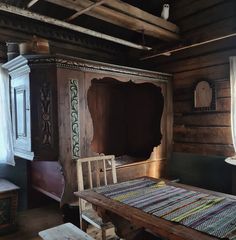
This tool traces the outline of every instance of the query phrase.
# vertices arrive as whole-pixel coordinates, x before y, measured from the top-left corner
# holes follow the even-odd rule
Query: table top
[[[6,192],[17,190],[19,189],[19,187],[5,179],[0,178],[0,191],[1,193]]]
[[[146,228],[154,234],[172,240],[209,240],[215,240],[220,238],[215,237],[185,226],[174,222],[168,221],[162,218],[157,217],[147,213],[141,210],[122,203],[114,200],[96,192],[92,190],[86,190],[84,191],[76,192],[75,195],[91,203],[95,206],[102,209],[112,212],[120,216],[129,221],[133,224]],[[197,191],[203,193],[210,194],[221,197],[226,197],[231,199],[236,200],[236,196],[221,193],[199,188],[178,183],[174,183],[163,179],[158,179],[148,178],[157,182],[163,181],[167,184],[172,186],[184,188],[191,191]]]

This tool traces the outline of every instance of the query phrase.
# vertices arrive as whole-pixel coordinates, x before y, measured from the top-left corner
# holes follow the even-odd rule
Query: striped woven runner
[[[219,197],[198,192],[186,190],[187,189],[167,185],[162,181],[158,183],[152,180],[146,178],[143,178],[130,181],[102,187],[95,189],[96,192],[104,195],[105,196],[133,207],[135,207],[155,216],[163,218],[170,221],[174,221],[202,232],[204,232],[216,237],[232,240],[236,240],[236,201],[228,198]]]

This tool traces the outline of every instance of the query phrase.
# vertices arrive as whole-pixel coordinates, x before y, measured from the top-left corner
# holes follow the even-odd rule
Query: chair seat
[[[74,240],[94,240],[94,239],[77,227],[70,223],[67,223],[39,232],[39,235],[42,239],[47,240],[63,240],[67,239]]]
[[[101,217],[99,217],[96,211],[91,208],[92,209],[87,209],[83,211],[82,212],[82,218],[91,224],[100,229],[103,228],[109,228],[114,227],[112,223],[110,222],[105,223],[103,222]]]

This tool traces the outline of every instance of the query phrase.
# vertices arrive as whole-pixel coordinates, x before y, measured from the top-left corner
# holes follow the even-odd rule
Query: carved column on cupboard
[[[159,89],[164,99],[164,103],[160,126],[162,138],[160,144],[156,146],[150,156],[133,163],[117,166],[118,180],[120,181],[144,175],[158,177],[162,175],[166,160],[170,152],[172,139],[172,105],[170,80],[172,76],[167,74],[102,63],[59,55],[32,55],[28,56],[20,56],[3,65],[9,72],[11,79],[12,111],[13,121],[15,155],[32,160],[31,175],[34,188],[59,201],[63,205],[75,200],[74,193],[77,189],[76,168],[74,159],[100,154],[94,150],[93,142],[94,138],[94,129],[92,116],[88,104],[88,94],[95,79],[99,83],[106,79],[113,79],[121,83],[131,83],[141,87],[143,83],[151,84]],[[92,101],[96,101],[96,94],[92,97]],[[63,175],[59,173],[61,165]],[[58,179],[55,182],[52,178]]]

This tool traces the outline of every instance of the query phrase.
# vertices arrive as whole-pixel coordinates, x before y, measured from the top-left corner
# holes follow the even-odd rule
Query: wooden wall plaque
[[[201,81],[198,81],[194,89],[194,102],[193,107],[195,111],[204,111],[215,110],[216,105],[215,102],[215,89],[214,85],[209,82],[205,80]]]

